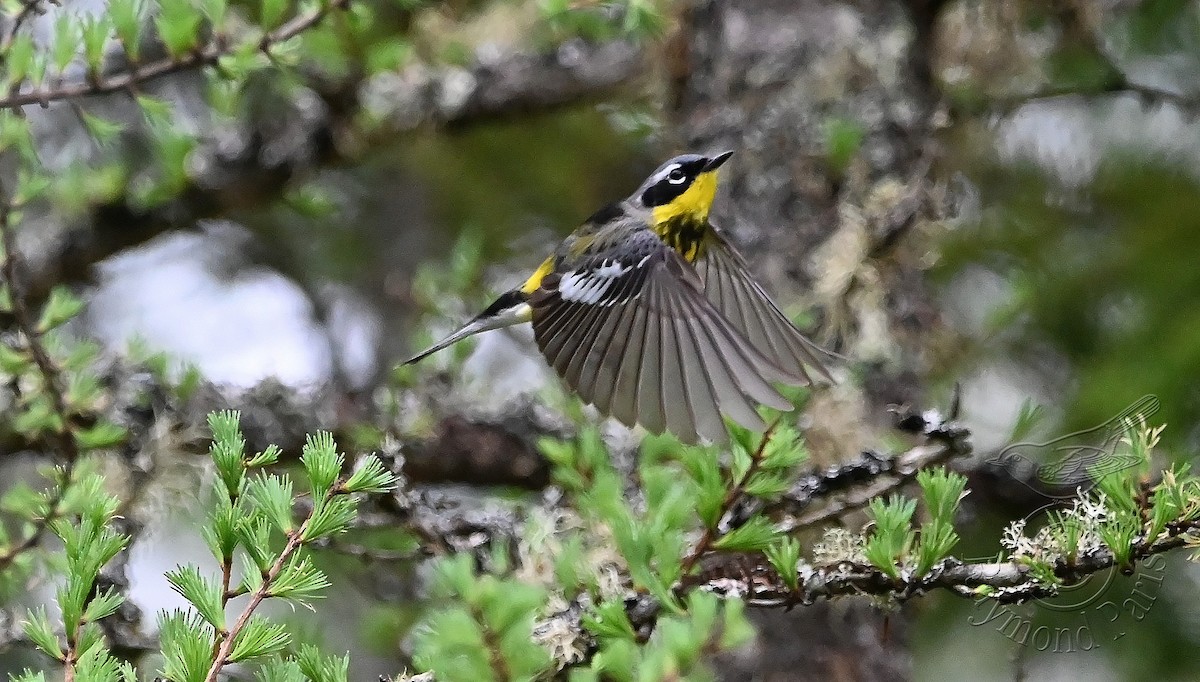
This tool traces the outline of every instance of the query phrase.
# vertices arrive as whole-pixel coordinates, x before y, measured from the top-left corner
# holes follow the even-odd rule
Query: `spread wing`
[[[530,299],[536,343],[548,362],[581,398],[628,425],[639,424],[656,433],[667,429],[682,440],[694,443],[699,436],[718,443],[728,439],[722,414],[754,430],[766,427],[755,409],[757,403],[790,410],[791,404],[770,385],[770,380],[796,382],[776,368],[730,326],[703,293],[702,284],[690,266],[648,229],[641,229],[613,244],[592,244],[589,252],[574,260],[572,266],[546,276]]]
[[[701,257],[694,264],[704,284],[704,293],[735,329],[741,333],[756,349],[776,366],[788,372],[793,379],[805,383],[811,383],[810,369],[832,383],[833,379],[820,357],[831,354],[806,338],[793,324],[752,276],[744,260],[714,226],[707,237]]]

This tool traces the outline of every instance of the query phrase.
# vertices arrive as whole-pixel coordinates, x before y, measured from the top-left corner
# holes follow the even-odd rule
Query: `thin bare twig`
[[[1101,34],[1101,27],[1074,3],[1060,3],[1056,8],[1063,35],[1079,41],[1089,54],[1097,59],[1106,73],[1104,81],[1094,88],[1084,89],[1074,84],[1061,84],[1051,83],[1029,92],[987,99],[983,106],[991,113],[1007,115],[1029,103],[1059,98],[1090,98],[1129,95],[1137,97],[1143,104],[1167,103],[1191,115],[1200,114],[1200,93],[1176,91],[1153,84],[1134,81],[1120,64],[1117,56],[1111,53]]]
[[[872,498],[879,497],[898,490],[912,481],[921,469],[945,463],[965,453],[950,444],[926,444],[914,447],[891,460],[886,471],[879,471],[867,482],[833,499],[829,493],[817,496],[797,496],[792,492],[764,510],[770,514],[786,514],[778,525],[779,530],[790,533],[826,524],[850,512],[867,506]],[[810,511],[805,511],[820,498],[829,500],[823,507]]]
[[[5,35],[0,41],[0,64],[6,59],[8,50],[12,45],[24,22],[34,15],[41,13],[41,0],[23,0],[20,9],[13,19],[9,29]],[[56,1],[52,4],[59,4]]]
[[[777,521],[777,528],[789,533],[825,524],[868,504],[872,498],[895,491],[912,481],[921,469],[947,462],[970,454],[972,450],[968,431],[955,421],[956,406],[952,406],[948,417],[935,410],[918,412],[908,408],[897,408],[895,416],[897,428],[920,436],[924,442],[893,456],[880,455],[870,451],[864,453],[858,460],[804,477],[776,501],[762,507],[762,511]],[[823,502],[824,506],[813,509]]]

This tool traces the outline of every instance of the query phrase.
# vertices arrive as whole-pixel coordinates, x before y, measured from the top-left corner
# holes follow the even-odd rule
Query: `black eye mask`
[[[668,204],[686,191],[691,185],[702,170],[707,160],[699,157],[699,159],[681,164],[680,168],[686,176],[684,181],[673,183],[666,177],[648,188],[641,194],[641,202],[648,207],[654,207]]]

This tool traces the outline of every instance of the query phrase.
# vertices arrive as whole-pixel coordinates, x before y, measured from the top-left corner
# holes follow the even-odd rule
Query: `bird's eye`
[[[682,184],[686,179],[686,174],[682,169],[678,168],[671,170],[667,177],[668,181],[673,184]]]

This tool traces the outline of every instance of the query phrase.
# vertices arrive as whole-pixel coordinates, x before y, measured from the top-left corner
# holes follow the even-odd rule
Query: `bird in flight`
[[[733,152],[711,156],[687,154],[672,158],[654,171],[630,197],[600,209],[569,235],[521,286],[506,292],[457,331],[403,363],[410,364],[477,333],[532,321],[536,345],[552,368],[581,399],[630,427],[637,424],[656,434],[667,430],[684,442],[725,442],[728,436],[723,415],[750,429],[762,431],[766,425],[756,409],[759,404],[787,411],[793,405],[771,384],[808,385],[814,374],[833,381],[820,356],[830,354],[804,337],[757,282],[727,236],[709,221],[719,170]]]

